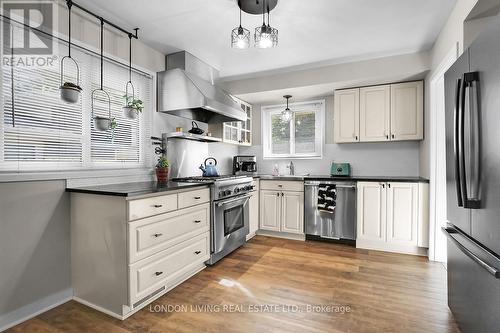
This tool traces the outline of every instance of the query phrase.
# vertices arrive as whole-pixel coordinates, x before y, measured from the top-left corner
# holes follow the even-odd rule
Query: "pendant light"
[[[270,33],[270,38],[272,42],[272,47],[276,47],[278,44],[278,29],[270,27],[270,12],[269,7],[268,5],[267,10],[268,23],[267,26],[269,35]]]
[[[94,89],[91,94],[91,115],[94,122],[94,127],[99,131],[106,131],[110,129],[114,129],[116,125],[115,119],[111,117],[111,102],[109,94],[103,89],[103,39],[104,35],[103,30],[104,26],[104,22],[103,18],[100,18],[101,29],[100,30],[100,88]],[[94,116],[95,106],[96,102],[100,100],[104,100],[107,102],[108,110],[108,117]]]
[[[262,0],[263,5],[262,10],[263,24],[260,26],[255,28],[254,39],[254,46],[260,48],[269,48],[273,47],[273,42],[271,34],[272,34],[271,27],[266,24],[265,20],[266,6],[265,8],[266,1]]]
[[[289,95],[285,95],[283,96],[286,100],[286,106],[285,110],[282,111],[281,116],[283,122],[290,122],[293,117],[293,114],[289,107],[289,99],[293,96]]]
[[[231,46],[232,48],[243,49],[249,48],[250,44],[250,32],[249,30],[242,27],[241,23],[242,15],[241,3],[239,0],[238,3],[240,14],[240,22],[239,27],[233,29],[231,35]]]

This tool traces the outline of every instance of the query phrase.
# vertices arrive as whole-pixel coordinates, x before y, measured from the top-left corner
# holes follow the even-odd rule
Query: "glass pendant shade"
[[[289,122],[292,120],[293,116],[293,112],[290,110],[289,105],[289,99],[293,96],[289,95],[284,95],[283,97],[287,100],[286,104],[286,108],[281,113],[281,117],[283,122]]]
[[[250,44],[250,30],[246,29],[241,26],[238,27],[232,30],[231,37],[231,47],[233,48],[244,49],[249,48]]]
[[[271,48],[273,45],[272,37],[271,35],[271,31],[267,25],[263,24],[262,26],[255,28],[255,32],[254,37],[255,42],[254,46],[260,48]]]
[[[283,122],[290,122],[293,116],[292,111],[287,107],[286,109],[282,111],[281,116]]]

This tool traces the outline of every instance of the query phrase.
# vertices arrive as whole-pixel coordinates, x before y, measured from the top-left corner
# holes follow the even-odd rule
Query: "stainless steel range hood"
[[[245,112],[241,109],[239,105],[228,93],[214,85],[214,81],[218,75],[217,71],[188,52],[183,51],[166,56],[166,71],[157,73],[157,99],[158,111],[174,115],[207,123],[217,123],[235,121],[245,121],[247,117]]]

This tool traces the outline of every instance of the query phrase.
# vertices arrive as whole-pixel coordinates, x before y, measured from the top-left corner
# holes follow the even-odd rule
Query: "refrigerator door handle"
[[[448,238],[467,256],[478,264],[496,278],[500,278],[500,270],[486,262],[470,250],[457,239],[454,235],[461,234],[457,229],[450,227],[443,227],[442,229],[445,233]],[[476,247],[483,252],[488,256],[493,256],[487,250],[478,244],[470,240],[471,243]],[[468,236],[463,235],[464,238],[468,239]],[[498,261],[497,257],[494,259]]]
[[[471,166],[471,163],[466,163],[465,150],[465,116],[466,94],[467,89],[471,90],[474,82],[479,82],[479,76],[478,72],[470,72],[468,73],[464,73],[460,92],[460,105],[459,128],[460,132],[459,144],[460,164],[459,168],[460,172],[461,184],[461,194],[464,208],[478,209],[480,205],[479,199],[475,198],[470,198],[467,183],[467,165]],[[472,129],[469,123],[467,128],[469,135],[469,151],[471,152],[469,158],[473,160],[474,164],[474,172],[470,172],[473,178],[472,186],[479,184],[478,158],[472,156],[474,151],[476,153],[478,148],[474,149],[470,146],[470,136],[478,144],[479,136],[479,129],[476,127]],[[469,92],[468,97],[467,105],[469,105],[469,122],[475,121],[478,117],[478,113],[479,111],[477,105],[473,107],[470,102],[471,95]],[[479,89],[475,89],[477,95]],[[479,96],[475,96],[476,101]]]
[[[463,207],[462,189],[460,173],[460,155],[459,140],[460,136],[459,123],[459,118],[461,117],[460,102],[460,97],[461,79],[457,79],[456,83],[455,92],[455,97],[454,120],[454,153],[455,175],[456,192],[457,196],[457,202],[459,207]]]

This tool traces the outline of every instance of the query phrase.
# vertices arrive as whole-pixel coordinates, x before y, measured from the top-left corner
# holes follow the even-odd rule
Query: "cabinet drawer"
[[[203,234],[179,244],[167,250],[160,252],[153,256],[129,266],[130,292],[130,303],[133,304],[156,291],[164,286],[168,289],[173,285],[173,281],[180,275],[184,274],[188,271],[193,269],[196,265],[200,265],[209,258],[209,232]]]
[[[304,186],[303,182],[299,181],[290,181],[268,180],[261,180],[260,183],[260,189],[263,190],[267,190],[290,191],[298,191],[303,192],[304,190]]]
[[[151,216],[168,212],[172,211],[177,209],[177,194],[169,194],[171,195],[166,195],[142,199],[134,200],[129,201],[128,206],[128,220],[134,220]]]
[[[129,225],[128,231],[129,235],[129,262],[131,263],[147,257],[165,249],[209,230],[210,212],[210,206],[207,202],[206,204],[148,218],[132,222]]]
[[[207,187],[203,189],[196,190],[192,191],[184,192],[178,194],[178,205],[179,209],[188,207],[196,205],[207,202],[209,202],[210,198],[210,191]]]

